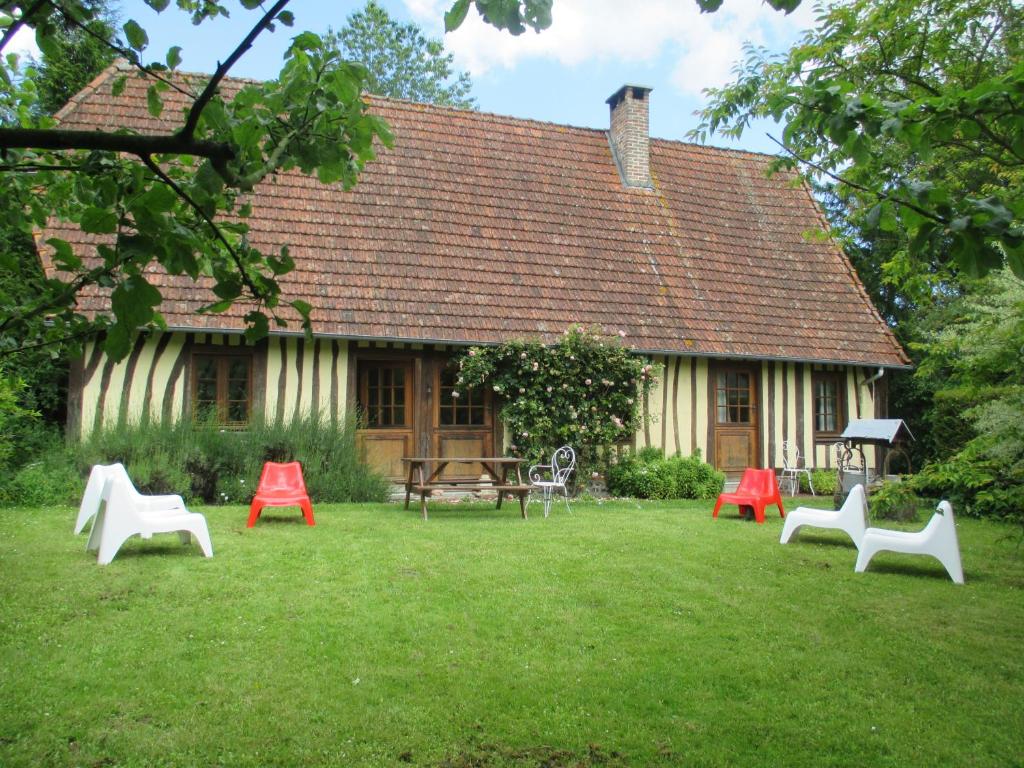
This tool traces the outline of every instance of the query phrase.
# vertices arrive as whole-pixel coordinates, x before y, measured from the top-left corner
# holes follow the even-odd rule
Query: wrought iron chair
[[[561,491],[567,510],[571,515],[571,510],[568,500],[568,493],[567,484],[576,466],[576,456],[572,447],[565,445],[556,450],[552,456],[551,463],[547,465],[534,465],[529,468],[528,474],[532,487],[542,492],[544,508],[544,517],[548,518],[553,497],[555,491]],[[531,500],[533,495],[531,490]]]
[[[788,483],[791,491],[790,495],[795,496],[799,492],[800,486],[799,477],[803,474],[807,476],[811,494],[815,495],[810,469],[805,466],[801,466],[802,459],[799,448],[795,443],[788,441],[783,441],[782,446],[783,470],[781,476],[780,486],[784,486]],[[789,460],[792,454],[792,462]]]

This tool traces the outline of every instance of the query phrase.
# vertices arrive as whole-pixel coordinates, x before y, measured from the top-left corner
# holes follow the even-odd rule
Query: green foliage
[[[722,491],[726,476],[703,461],[699,450],[690,456],[677,455],[666,459],[659,449],[649,447],[623,457],[609,468],[607,474],[608,489],[614,496],[653,499],[715,499]]]
[[[947,498],[965,514],[986,515],[1024,520],[1024,493],[1024,388],[1024,284],[1002,271],[970,286],[963,299],[955,304],[956,313],[945,313],[927,341],[927,355],[916,376],[934,384],[936,405],[932,417],[953,426],[943,432],[949,440],[935,461],[925,466],[916,481],[921,491],[934,498]]]
[[[942,0],[923,4],[912,0],[858,0],[825,4],[812,31],[786,54],[777,57],[751,46],[733,84],[712,91],[696,135],[741,134],[755,117],[784,122],[781,142],[786,154],[780,164],[802,164],[832,181],[846,211],[840,231],[855,245],[881,244],[874,270],[912,302],[930,303],[933,291],[961,275],[978,276],[1005,263],[1024,277],[1024,199],[1022,195],[1024,104],[1024,63],[1021,58],[1024,9],[1010,0]]]
[[[454,55],[445,53],[443,40],[425,38],[420,28],[414,23],[402,24],[393,19],[376,0],[367,0],[365,7],[349,16],[343,29],[328,36],[328,41],[337,44],[346,59],[361,62],[367,71],[366,90],[372,94],[421,102],[467,108],[476,107],[470,94],[472,86],[469,74],[464,72],[455,73],[453,66]]]
[[[501,30],[506,30],[515,35],[520,35],[530,28],[538,32],[551,26],[553,0],[455,0],[449,11],[445,13],[445,30],[450,32],[458,28],[464,21],[471,5],[475,7],[483,21]],[[788,13],[796,9],[802,0],[766,0],[767,4],[773,8]],[[696,0],[697,6],[704,12],[714,12],[721,7],[723,0]]]
[[[912,488],[911,484],[904,482],[886,482],[879,488],[871,493],[869,504],[871,514],[874,519],[891,520],[910,522],[918,520],[918,509],[921,505],[921,501]]]
[[[513,440],[508,449],[532,462],[548,459],[555,448],[565,444],[574,446],[580,463],[580,472],[584,472],[614,446],[632,438],[641,423],[640,403],[653,384],[656,373],[655,367],[629,351],[616,340],[607,339],[595,331],[575,326],[566,330],[558,344],[548,347],[536,341],[512,341],[495,347],[472,347],[454,360],[460,370],[453,398],[474,387],[489,387],[501,400],[500,415]]]
[[[811,479],[816,494],[824,496],[830,496],[835,494],[838,484],[838,474],[836,470],[817,469],[811,471]],[[807,474],[800,474],[799,479],[801,493],[810,493],[810,487]]]
[[[360,462],[356,448],[354,421],[337,423],[310,417],[282,426],[272,423],[256,423],[244,432],[221,429],[215,425],[193,425],[188,422],[141,425],[128,424],[110,427],[78,444],[66,446],[56,441],[39,459],[14,472],[6,482],[0,482],[0,502],[11,504],[77,504],[89,470],[93,464],[123,462],[140,492],[152,494],[179,493],[192,502],[227,504],[249,503],[265,461],[300,461],[309,492],[315,502],[354,501],[379,501],[387,495],[388,483]]]
[[[116,13],[111,9],[107,0],[95,0],[89,3],[91,20],[84,22],[79,26],[66,19],[59,21],[54,29],[51,43],[31,71],[38,93],[38,100],[34,107],[42,115],[53,115],[107,66],[117,56],[110,44],[116,42]]]
[[[25,382],[21,379],[6,373],[0,368],[0,472],[5,472],[9,470],[16,453],[22,450],[19,439],[22,434],[30,430],[38,414],[21,406],[21,395],[25,388]]]
[[[0,129],[0,195],[4,225],[26,237],[55,219],[77,224],[84,232],[99,235],[93,253],[75,254],[63,239],[48,241],[58,272],[44,280],[31,299],[15,303],[0,295],[6,313],[0,320],[0,352],[57,340],[74,344],[103,330],[105,351],[115,361],[128,354],[130,335],[142,326],[161,327],[160,292],[148,277],[154,264],[173,275],[209,278],[218,301],[205,310],[223,312],[236,302],[246,303],[250,339],[266,335],[271,318],[277,323],[300,322],[308,331],[310,307],[299,301],[282,301],[277,278],[295,267],[286,248],[263,252],[248,242],[246,219],[251,209],[244,197],[266,176],[293,169],[351,188],[364,164],[374,157],[374,141],[390,146],[391,136],[384,122],[370,114],[361,96],[368,75],[361,65],[343,61],[337,49],[309,31],[295,36],[285,54],[283,68],[274,80],[246,84],[227,102],[216,85],[229,68],[220,69],[209,83],[178,78],[168,69],[180,60],[177,45],[156,62],[144,63],[140,57],[149,36],[131,18],[122,26],[129,45],[116,47],[147,81],[148,109],[153,116],[163,113],[163,95],[172,88],[186,93],[192,104],[180,127],[161,137],[118,133],[62,134],[41,105],[37,79],[6,57],[0,65],[0,112],[7,124]],[[72,0],[32,4],[21,18],[20,3],[0,2],[0,32],[11,33],[24,22],[33,27],[45,60],[59,58],[66,28],[83,29],[101,20],[102,5]],[[88,317],[77,310],[76,298],[89,285],[110,290],[111,312]],[[192,15],[195,24],[228,12],[217,2],[181,0],[175,6]],[[280,3],[259,15],[250,37],[292,20]],[[44,150],[58,133],[70,150]],[[223,60],[232,63],[247,49],[247,41]],[[127,73],[114,84],[115,93],[124,90]],[[170,3],[150,3],[160,12]]]

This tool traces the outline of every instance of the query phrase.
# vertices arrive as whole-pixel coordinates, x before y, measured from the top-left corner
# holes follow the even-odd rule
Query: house
[[[242,311],[197,315],[213,294],[187,280],[154,274],[169,331],[140,333],[128,358],[115,365],[93,344],[72,369],[69,427],[80,435],[118,420],[189,418],[200,406],[216,407],[226,423],[242,427],[256,413],[284,421],[305,413],[336,416],[360,405],[368,418],[360,437],[369,462],[398,477],[403,455],[484,455],[502,451],[505,443],[491,391],[452,403],[450,356],[466,346],[529,336],[552,341],[572,323],[602,327],[664,367],[659,387],[643,404],[651,418],[636,436],[635,444],[688,454],[697,449],[723,471],[782,466],[781,442],[794,440],[813,465],[828,466],[830,449],[848,419],[886,415],[886,371],[907,367],[909,362],[839,248],[822,234],[827,225],[807,185],[788,172],[766,177],[770,156],[648,138],[649,88],[626,85],[610,97],[610,130],[588,129],[372,97],[372,109],[390,123],[396,138],[348,193],[293,172],[266,181],[254,193],[250,241],[262,248],[289,246],[297,268],[281,281],[284,295],[312,303],[315,338],[306,341],[296,327],[249,346],[242,337]],[[130,76],[123,94],[111,95],[119,63],[104,72],[58,114],[67,128],[169,130],[182,106],[171,93],[161,120],[147,114],[144,82]],[[52,233],[85,250],[89,240],[71,225],[54,224]],[[81,297],[83,311],[103,310],[109,300],[95,290]]]

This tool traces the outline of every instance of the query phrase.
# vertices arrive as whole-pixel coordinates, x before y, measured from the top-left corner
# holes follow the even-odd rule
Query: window
[[[368,428],[408,427],[409,410],[407,395],[411,377],[408,364],[395,362],[372,362],[362,367],[360,389],[360,404],[364,412]]]
[[[716,405],[717,411],[716,418],[718,424],[755,424],[755,409],[756,405],[752,393],[752,377],[750,373],[738,371],[722,371],[717,374],[716,383]]]
[[[816,435],[831,436],[836,436],[845,428],[846,424],[845,402],[843,397],[845,376],[838,372],[815,372],[812,378],[814,397],[814,427]]]
[[[224,426],[243,426],[249,422],[251,410],[252,355],[246,352],[234,354],[223,353],[213,354],[195,354],[192,359],[193,367],[193,415],[196,420],[213,419]]]
[[[482,426],[486,424],[485,405],[485,391],[481,386],[470,389],[456,387],[457,369],[449,365],[440,372],[439,391],[439,426]],[[458,399],[452,396],[455,390],[459,393]]]

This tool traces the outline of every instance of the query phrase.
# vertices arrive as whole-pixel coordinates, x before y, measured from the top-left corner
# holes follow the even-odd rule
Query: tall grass
[[[225,430],[215,424],[187,422],[113,425],[75,444],[57,446],[17,473],[0,491],[0,502],[23,504],[74,503],[81,490],[81,480],[93,464],[117,462],[124,463],[140,491],[147,493],[179,493],[192,501],[208,503],[246,503],[251,497],[265,461],[301,461],[310,496],[320,502],[353,502],[382,500],[386,496],[387,482],[361,462],[357,451],[354,418],[337,421],[310,416],[283,425],[257,420],[244,431]]]

